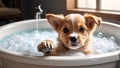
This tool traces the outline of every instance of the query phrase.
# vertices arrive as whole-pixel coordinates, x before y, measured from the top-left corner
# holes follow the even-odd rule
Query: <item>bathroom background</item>
[[[41,8],[42,8],[44,13],[42,15],[43,19],[44,18],[46,13],[54,13],[58,14],[63,13],[61,14],[66,14],[65,7],[65,0],[25,0],[23,1],[24,9],[24,15],[25,19],[29,19],[34,18],[35,14],[35,7],[39,6],[37,5],[42,5]]]
[[[44,18],[46,13],[54,13],[61,14],[59,13],[64,14],[66,14],[65,7],[65,0],[51,0],[53,1],[49,0],[21,0],[22,4],[21,2],[21,7],[23,8],[21,8],[23,11],[23,18],[26,19],[31,19],[35,18],[35,12],[36,14],[35,7],[39,6],[37,5],[42,5],[41,8],[43,9],[44,13],[42,15],[43,19]],[[4,2],[5,6],[10,7],[10,5],[11,1],[15,1],[13,0],[3,0],[3,4]]]
[[[42,18],[45,18],[45,14],[48,13],[62,14],[66,15],[67,14],[66,7],[66,0],[2,0],[4,5],[7,7],[11,7],[12,4],[12,8],[13,7],[17,6],[17,8],[21,11],[22,15],[21,14],[21,19],[16,20],[16,18],[14,21],[5,19],[1,19],[1,16],[0,19],[0,25],[8,24],[9,23],[20,20],[34,19],[35,18],[36,10],[35,12],[35,7],[39,6],[37,5],[42,5],[41,8],[43,9]],[[103,20],[108,21],[114,22],[115,23],[120,24],[119,21],[120,20],[113,20],[109,18],[105,17],[107,18],[103,18]],[[69,0],[67,1],[71,1],[73,0]],[[0,10],[1,12],[1,8],[0,6]],[[8,15],[7,17],[9,17]],[[17,2],[14,2],[15,1]],[[14,3],[14,6],[13,5]]]

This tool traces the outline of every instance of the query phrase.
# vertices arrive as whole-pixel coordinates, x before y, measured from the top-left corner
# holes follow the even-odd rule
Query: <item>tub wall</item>
[[[37,65],[29,64],[18,62],[13,61],[9,60],[3,58],[2,61],[3,66],[2,64],[3,68],[119,68],[117,64],[116,66],[117,62],[113,62],[104,64],[96,65],[92,66],[94,65],[88,66],[73,66],[75,67],[71,66],[47,66]],[[24,61],[24,60],[23,59],[23,61]]]

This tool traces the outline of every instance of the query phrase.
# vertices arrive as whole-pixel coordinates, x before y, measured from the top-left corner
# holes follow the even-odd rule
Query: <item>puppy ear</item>
[[[62,20],[63,20],[64,16],[62,15],[49,14],[46,14],[46,17],[48,21],[57,32],[58,30],[58,29]]]
[[[101,25],[102,19],[99,17],[95,16],[91,14],[85,14],[84,17],[86,21],[86,26],[91,29],[94,29],[96,25],[99,26]]]

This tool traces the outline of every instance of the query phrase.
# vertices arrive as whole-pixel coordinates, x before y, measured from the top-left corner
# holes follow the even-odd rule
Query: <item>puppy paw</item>
[[[84,53],[85,55],[89,56],[93,55],[93,51],[91,50],[85,50]]]
[[[55,44],[50,40],[45,40],[43,41],[39,44],[37,48],[38,50],[39,51],[45,53],[49,53],[55,48]]]

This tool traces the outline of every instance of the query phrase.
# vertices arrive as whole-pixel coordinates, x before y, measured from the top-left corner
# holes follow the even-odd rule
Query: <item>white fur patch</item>
[[[78,36],[78,34],[74,32],[70,34],[70,37],[74,37],[77,38]]]
[[[80,47],[80,45],[76,45],[78,46],[69,46],[70,49],[75,50],[79,49]]]
[[[70,14],[70,18],[72,22],[73,28],[73,32],[74,30],[74,28],[75,16],[74,14]]]
[[[72,22],[73,28],[73,33],[70,34],[70,37],[74,37],[77,38],[78,36],[78,35],[75,31],[74,22],[75,24],[75,16],[77,15],[73,14],[70,14],[70,18]]]
[[[74,14],[70,14],[70,17],[73,25],[74,25],[75,15]]]

